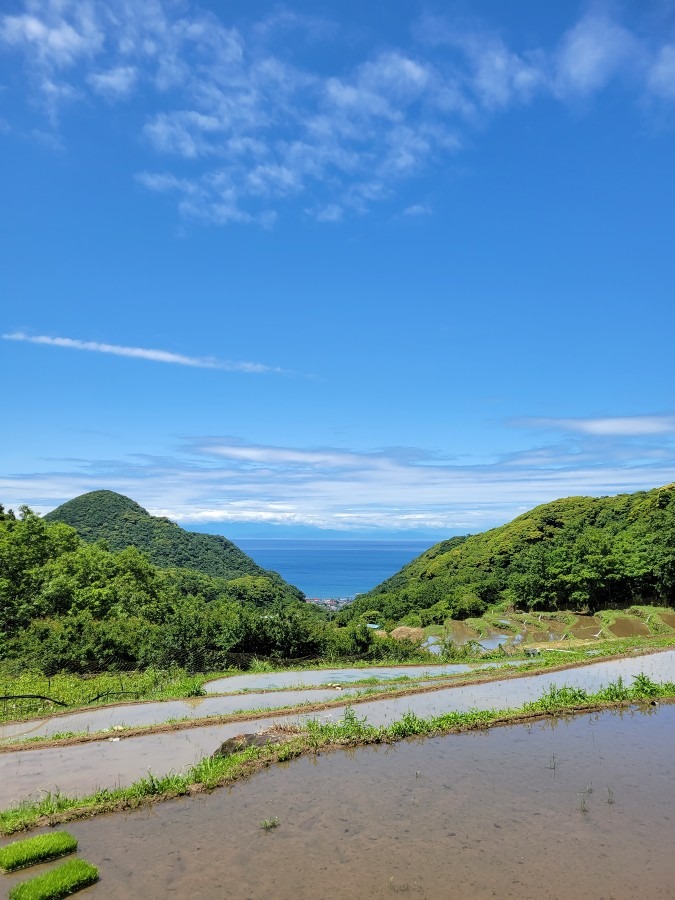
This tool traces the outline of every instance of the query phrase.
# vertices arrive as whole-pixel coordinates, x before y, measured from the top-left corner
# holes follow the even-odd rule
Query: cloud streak
[[[38,335],[32,335],[22,332],[3,333],[3,340],[24,342],[81,351],[85,351],[195,368],[210,369],[251,374],[284,374],[285,370],[254,362],[226,361],[208,357],[193,357],[164,350],[127,346],[82,340],[66,337]]]
[[[549,429],[600,437],[638,437],[658,435],[675,434],[675,415],[639,415],[635,416],[601,417],[595,418],[565,418],[539,417],[519,419],[512,423],[518,426],[533,427],[540,429]]]

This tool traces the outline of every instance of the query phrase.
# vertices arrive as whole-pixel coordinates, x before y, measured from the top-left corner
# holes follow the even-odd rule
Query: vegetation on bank
[[[240,752],[225,756],[206,757],[185,773],[156,776],[151,773],[128,787],[104,789],[83,797],[68,797],[58,793],[48,795],[37,801],[27,801],[0,812],[0,833],[7,835],[46,824],[55,824],[104,812],[135,808],[143,804],[211,790],[248,776],[273,763],[292,759],[304,754],[343,747],[393,742],[410,736],[433,736],[525,720],[542,715],[607,708],[640,701],[675,700],[675,683],[657,683],[640,674],[629,688],[620,678],[595,694],[586,693],[583,689],[551,686],[540,699],[513,710],[473,710],[466,712],[450,712],[424,719],[409,711],[401,719],[387,725],[374,726],[358,716],[352,707],[348,707],[342,719],[335,723],[313,720],[301,727],[283,729],[294,735],[291,741],[259,747],[252,746]]]
[[[0,698],[9,698],[0,702],[0,722],[10,721],[82,708],[138,700],[162,700],[181,699],[201,696],[205,693],[202,686],[205,681],[218,675],[200,675],[190,674],[181,669],[163,670],[150,668],[143,671],[118,673],[112,672],[83,677],[79,675],[63,673],[49,676],[33,671],[24,671],[17,675],[7,675],[0,672]]]
[[[675,599],[675,483],[649,491],[608,497],[570,497],[537,507],[505,525],[480,534],[453,538],[435,545],[367,594],[362,595],[337,615],[342,622],[378,617],[386,627],[397,622],[421,627],[483,614],[488,608],[500,603],[504,609],[537,610],[567,610],[586,613],[606,609],[621,609],[635,604],[672,605]]]
[[[66,832],[53,832],[24,840],[17,841],[4,847],[0,848],[0,869],[9,872],[43,862],[55,859],[73,852],[77,849],[78,843],[74,837]]]
[[[9,893],[9,900],[60,900],[96,882],[99,876],[99,871],[97,867],[81,859],[74,859],[66,862],[48,872],[14,886]]]

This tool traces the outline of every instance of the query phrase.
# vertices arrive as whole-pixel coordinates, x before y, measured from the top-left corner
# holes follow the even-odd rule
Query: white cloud
[[[253,362],[244,362],[226,361],[209,358],[192,357],[164,350],[126,346],[61,337],[38,335],[31,335],[21,332],[14,332],[1,335],[4,340],[17,341],[62,348],[106,354],[190,367],[256,374],[265,373],[281,373],[284,370]]]
[[[540,503],[578,494],[603,495],[652,488],[675,480],[675,446],[654,429],[637,447],[634,434],[605,433],[602,450],[598,450],[596,433],[580,432],[573,445],[553,445],[525,450],[488,464],[463,463],[406,447],[367,452],[345,448],[285,447],[247,443],[230,438],[204,438],[180,449],[177,455],[91,462],[62,461],[60,471],[18,475],[0,479],[3,502],[15,505],[24,501],[44,511],[83,491],[104,487],[125,493],[156,513],[185,522],[225,522],[230,533],[238,522],[287,525],[294,524],[352,531],[363,529],[377,531],[432,529],[443,531],[478,530],[497,525]]]
[[[307,210],[311,214],[315,215],[316,219],[321,222],[337,222],[342,220],[344,213],[344,208],[337,204],[329,204],[314,211]]]
[[[89,16],[86,8],[87,4],[80,4],[79,12],[72,3],[58,4],[65,11],[63,16],[56,8],[57,4],[36,4],[38,8],[42,6],[43,18],[30,14],[15,16],[3,16],[0,26],[0,39],[11,46],[30,48],[30,52],[41,65],[56,68],[70,66],[82,56],[91,56],[99,49],[103,41],[103,34]]]
[[[350,468],[367,465],[369,461],[377,458],[346,452],[324,451],[311,451],[299,449],[258,446],[245,446],[238,444],[208,444],[200,447],[200,451],[206,454],[263,466],[286,466],[308,468]]]
[[[411,217],[417,217],[430,215],[432,211],[429,205],[423,204],[414,204],[404,209],[403,215]]]
[[[516,48],[486,25],[461,23],[454,17],[424,17],[415,26],[412,46],[369,47],[340,70],[304,61],[303,50],[319,41],[349,42],[349,35],[334,23],[279,7],[270,17],[236,27],[227,21],[228,10],[221,5],[217,15],[203,10],[192,0],[174,4],[166,0],[138,3],[121,0],[25,0],[22,14],[0,16],[0,50],[23,55],[29,87],[46,107],[55,126],[61,107],[84,99],[112,101],[131,97],[142,83],[147,117],[142,127],[146,152],[165,157],[170,171],[156,172],[156,162],[149,160],[138,180],[152,190],[175,190],[180,213],[204,223],[257,223],[269,228],[283,204],[300,197],[300,208],[328,223],[351,213],[363,214],[396,192],[400,183],[442,164],[466,144],[465,133],[514,107],[545,97],[566,101],[591,97],[619,79],[640,95],[675,101],[675,46],[657,35],[648,40],[629,30],[616,15],[593,8],[548,47]]]
[[[650,70],[648,80],[648,86],[651,93],[664,100],[675,100],[675,44],[670,44],[661,48]]]
[[[514,424],[547,429],[552,429],[594,436],[621,437],[660,435],[675,433],[675,416],[665,415],[641,415],[639,416],[625,416],[590,418],[551,418],[543,417],[517,420]]]
[[[137,69],[133,66],[118,66],[109,70],[100,72],[93,72],[87,77],[87,81],[96,92],[109,99],[122,99],[128,97],[134,89],[137,79]]]
[[[529,102],[536,92],[544,87],[545,79],[542,53],[531,53],[531,60],[510,51],[501,40],[490,35],[473,33],[468,35],[459,35],[454,39],[467,56],[471,65],[471,72],[467,80],[470,88],[477,98],[481,106],[490,111],[505,109],[514,103]]]
[[[177,190],[185,194],[197,193],[198,189],[194,182],[184,178],[178,178],[174,175],[170,173],[158,173],[142,172],[136,174],[136,180],[150,190],[162,193],[172,190]]]
[[[639,43],[635,35],[605,14],[590,13],[582,18],[564,37],[555,59],[555,92],[563,98],[586,97],[603,89],[615,75],[636,63],[641,55]]]

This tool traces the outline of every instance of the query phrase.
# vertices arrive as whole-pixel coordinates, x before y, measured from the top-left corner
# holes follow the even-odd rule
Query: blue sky
[[[675,3],[670,2],[393,2],[205,3],[126,0],[7,0],[0,15],[0,144],[3,162],[0,213],[0,360],[3,387],[0,498],[7,507],[26,503],[43,512],[86,490],[110,487],[185,525],[234,536],[438,536],[487,528],[554,497],[639,490],[675,480],[674,320],[675,278]]]

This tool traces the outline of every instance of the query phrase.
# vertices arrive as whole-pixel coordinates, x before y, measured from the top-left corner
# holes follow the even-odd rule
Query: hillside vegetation
[[[113,552],[102,543],[87,543],[68,524],[46,521],[24,506],[17,515],[0,507],[0,673],[11,675],[32,671],[51,675],[61,672],[84,673],[152,667],[183,667],[190,671],[220,671],[233,664],[246,665],[256,656],[277,660],[305,658],[372,658],[406,656],[412,650],[392,640],[375,637],[365,624],[356,622],[340,628],[313,606],[300,600],[297,592],[280,579],[255,567],[252,573],[229,579],[182,568],[160,568],[133,545]]]
[[[341,614],[342,622],[370,613],[392,623],[408,617],[411,623],[425,625],[480,615],[491,605],[499,603],[529,610],[565,609],[589,613],[604,608],[622,608],[635,604],[672,605],[675,598],[675,484],[649,491],[601,498],[573,497],[539,506],[505,525],[480,534],[453,538],[435,545],[367,594],[362,595]]]
[[[100,490],[83,494],[67,502],[44,516],[45,521],[64,523],[74,528],[83,540],[92,543],[102,540],[111,551],[119,551],[132,546],[145,553],[153,564],[161,568],[176,567],[196,570],[205,574],[230,580],[244,576],[266,577],[294,592],[299,599],[303,594],[290,586],[276,573],[263,569],[233,543],[222,536],[186,531],[166,518],[153,516],[137,503],[124,495],[108,490]]]

